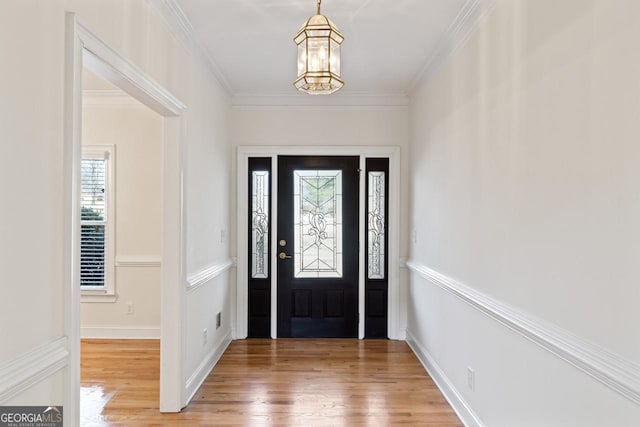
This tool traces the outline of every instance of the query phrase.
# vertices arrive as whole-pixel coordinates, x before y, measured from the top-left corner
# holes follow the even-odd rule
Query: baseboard
[[[466,427],[484,427],[483,423],[466,402],[446,375],[424,347],[408,329],[406,332],[407,337],[406,341],[414,353],[433,380],[460,419]]]
[[[12,360],[0,363],[0,405],[47,378],[54,373],[68,365],[69,352],[67,346],[67,337],[61,337],[61,338],[34,349]]]
[[[112,339],[160,339],[160,327],[153,326],[141,327],[115,326],[81,326],[81,338]]]
[[[187,380],[185,386],[185,396],[187,396],[186,402],[183,403],[185,407],[192,399],[199,388],[217,363],[224,352],[231,342],[231,331],[228,331],[226,335],[221,339],[217,346],[212,349],[204,358],[197,368]]]

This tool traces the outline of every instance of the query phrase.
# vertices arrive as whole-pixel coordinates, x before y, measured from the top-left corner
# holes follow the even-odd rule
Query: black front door
[[[278,234],[277,239],[278,277],[278,337],[358,337],[358,286],[359,264],[358,258],[359,214],[359,157],[331,156],[279,156],[278,161]]]

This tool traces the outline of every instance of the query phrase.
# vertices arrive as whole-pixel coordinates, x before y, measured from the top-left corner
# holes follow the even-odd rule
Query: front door
[[[358,254],[359,218],[359,156],[278,156],[278,227],[277,246],[278,266],[277,271],[278,337],[358,337],[358,287],[359,265]]]

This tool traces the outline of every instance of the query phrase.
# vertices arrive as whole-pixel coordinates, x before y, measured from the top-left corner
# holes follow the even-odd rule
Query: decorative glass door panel
[[[248,253],[250,264],[248,271],[248,336],[254,338],[271,338],[271,271],[270,267],[271,220],[271,167],[272,159],[268,157],[251,157],[248,161],[249,172],[248,181],[249,185],[248,204],[248,220],[249,238]]]
[[[342,172],[338,170],[295,170],[293,182],[294,204],[294,248],[295,278],[342,278]]]
[[[252,174],[252,244],[252,278],[268,278],[269,250],[268,252],[269,230],[269,171],[253,171]]]
[[[368,195],[367,206],[368,226],[367,230],[368,236],[368,246],[367,250],[368,262],[368,279],[385,279],[385,245],[386,213],[386,195],[385,178],[386,172],[382,171],[367,171],[368,183]]]

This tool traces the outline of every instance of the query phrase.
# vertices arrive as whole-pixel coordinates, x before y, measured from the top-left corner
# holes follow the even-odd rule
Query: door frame
[[[245,339],[248,334],[247,318],[248,314],[248,231],[246,225],[248,221],[248,201],[246,195],[248,188],[248,158],[253,157],[270,157],[272,161],[272,177],[278,177],[277,157],[281,155],[302,156],[360,156],[360,170],[366,171],[365,158],[389,158],[389,221],[388,320],[388,335],[390,339],[404,339],[400,326],[400,213],[400,147],[392,146],[238,146],[237,153],[237,265],[236,288],[236,326],[233,332],[234,339]],[[365,173],[361,173],[359,187],[360,244],[359,257],[359,288],[358,295],[359,317],[358,338],[364,339],[365,304],[365,228],[367,222],[362,220],[365,216]],[[271,239],[271,337],[277,339],[277,239]],[[273,236],[277,236],[277,179],[272,179],[271,192],[272,202],[271,231]]]
[[[82,110],[82,68],[86,66],[162,116],[164,123],[162,178],[162,209],[161,324],[160,411],[165,412],[177,412],[184,406],[183,381],[181,374],[184,306],[184,288],[179,285],[184,283],[184,241],[185,227],[183,219],[182,158],[182,114],[187,107],[168,90],[119,52],[110,46],[79,19],[75,13],[69,11],[66,15],[65,60],[64,160],[64,281],[65,331],[69,353],[65,378],[64,404],[65,408],[65,425],[74,426],[79,425],[80,375],[80,271],[79,267],[81,130]]]

